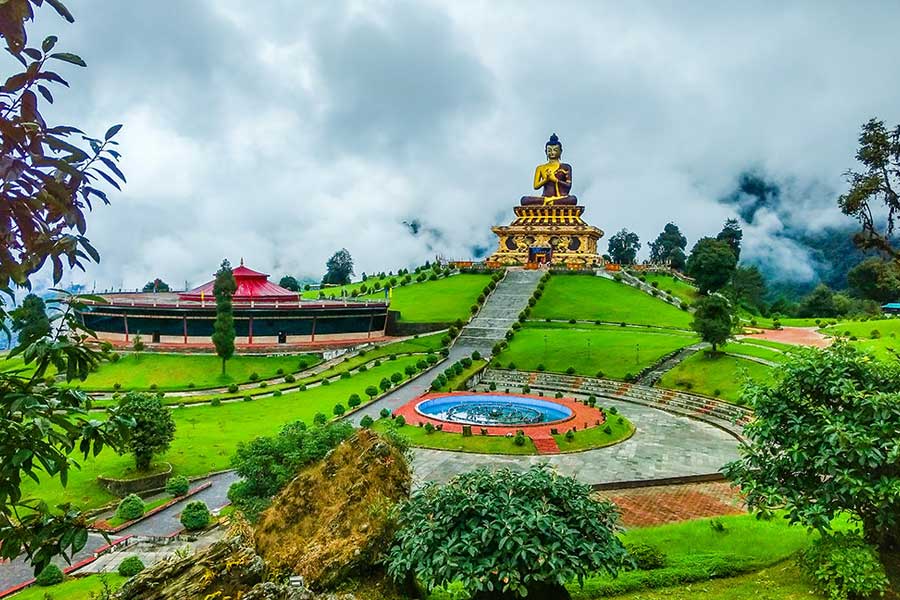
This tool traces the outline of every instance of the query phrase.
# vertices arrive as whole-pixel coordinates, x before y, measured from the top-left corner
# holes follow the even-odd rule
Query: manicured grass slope
[[[465,452],[515,455],[523,455],[536,454],[536,450],[531,440],[527,438],[524,446],[516,446],[511,438],[495,436],[482,436],[477,434],[478,428],[473,426],[474,436],[464,437],[458,433],[433,431],[430,435],[425,429],[414,424],[408,424],[402,427],[394,427],[390,419],[380,419],[372,426],[375,431],[384,432],[392,428],[401,435],[407,439],[412,446]]]
[[[227,363],[225,376],[221,375],[221,359],[214,355],[202,354],[176,354],[142,353],[125,355],[116,362],[105,362],[83,382],[72,382],[85,391],[110,391],[117,382],[125,390],[147,390],[155,383],[160,390],[184,389],[192,382],[198,389],[248,382],[252,373],[257,373],[260,379],[275,377],[279,368],[285,373],[297,372],[302,359],[309,367],[322,361],[317,355],[293,355],[271,356],[235,355]]]
[[[773,368],[751,361],[721,354],[711,355],[702,351],[692,356],[664,375],[658,385],[661,387],[704,394],[734,403],[740,403],[741,390],[747,376],[756,381],[769,381],[773,376]]]
[[[723,532],[712,528],[710,519],[702,519],[656,527],[632,529],[623,534],[623,541],[632,544],[650,544],[665,553],[667,566],[657,571],[636,571],[620,573],[617,579],[606,576],[597,576],[587,580],[583,590],[575,584],[570,586],[574,599],[585,600],[612,595],[616,590],[629,591],[656,581],[664,582],[666,571],[672,574],[694,571],[714,561],[736,572],[747,572],[770,566],[786,558],[808,544],[811,538],[805,528],[788,526],[782,518],[769,521],[759,520],[749,514],[715,519],[724,526]],[[647,596],[643,595],[626,596],[633,599],[649,597],[660,598],[667,596]]]
[[[474,274],[460,274],[436,280],[395,288],[392,293],[390,309],[400,311],[400,320],[410,322],[452,322],[458,319],[466,320],[470,315],[470,309],[483,289],[490,281],[490,275]],[[369,297],[377,298],[377,294]]]
[[[498,357],[503,368],[514,362],[516,369],[534,371],[542,363],[547,371],[564,372],[570,367],[574,367],[578,375],[595,376],[599,370],[607,377],[622,379],[629,373],[635,374],[668,353],[696,342],[698,338],[692,334],[676,331],[627,327],[584,325],[544,327],[539,323],[530,323],[517,333],[507,348]]]
[[[346,408],[349,394],[356,393],[366,400],[365,388],[396,372],[403,373],[405,367],[418,361],[420,357],[400,357],[348,379],[341,379],[327,386],[316,386],[304,392],[289,393],[277,398],[271,397],[245,402],[241,401],[225,403],[219,406],[203,405],[173,410],[173,416],[177,427],[175,439],[167,453],[157,459],[172,463],[175,473],[190,476],[197,476],[229,467],[231,457],[239,442],[276,433],[282,425],[297,420],[311,423],[314,415],[320,411],[331,417],[334,404],[341,403]],[[98,475],[119,475],[131,467],[133,459],[130,455],[118,456],[106,448],[100,455],[83,461],[82,469],[70,471],[68,487],[62,488],[57,479],[44,481],[39,485],[29,482],[23,486],[26,497],[38,495],[52,505],[70,501],[83,508],[99,506],[114,499],[112,495],[100,488],[95,481]]]
[[[55,600],[90,600],[102,591],[102,581],[101,576],[105,578],[111,590],[115,591],[128,579],[120,576],[116,573],[109,573],[104,575],[93,575],[68,579],[62,583],[53,586],[45,587],[34,585],[10,597],[13,600],[45,600],[48,596]],[[126,558],[127,554],[123,554],[122,559]]]
[[[553,436],[561,452],[575,452],[608,446],[619,442],[631,436],[635,429],[634,425],[622,415],[608,415],[606,424],[574,432],[574,437],[573,441],[568,441],[564,433]],[[605,429],[608,425],[611,433],[606,433]]]
[[[550,279],[541,298],[535,306],[531,314],[531,319],[597,320],[689,329],[692,318],[691,314],[625,284],[597,276],[571,276],[557,275]]]
[[[697,288],[681,280],[670,275],[662,274],[646,274],[644,277],[647,283],[652,285],[656,281],[659,290],[669,292],[680,300],[684,301],[691,304],[699,298],[699,293]]]

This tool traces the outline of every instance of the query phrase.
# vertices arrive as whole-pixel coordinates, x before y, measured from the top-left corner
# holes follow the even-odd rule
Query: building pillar
[[[374,313],[373,311],[370,315],[369,325],[368,326],[367,339],[371,338],[372,329],[374,322]]]
[[[314,315],[313,317],[312,326],[311,336],[311,340],[309,341],[313,342],[315,339],[316,323],[317,319]]]
[[[183,316],[183,339],[185,346],[188,342],[187,325],[187,320],[186,316],[187,315]]]
[[[128,343],[129,341],[129,334],[128,323],[127,314],[123,315],[125,334],[125,342]]]
[[[252,345],[253,341],[253,317],[251,316],[249,317],[248,334],[248,344]]]

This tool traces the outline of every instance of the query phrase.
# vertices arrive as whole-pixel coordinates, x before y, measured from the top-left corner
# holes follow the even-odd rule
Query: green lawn
[[[311,354],[268,356],[236,355],[228,361],[226,375],[221,375],[221,359],[214,355],[202,354],[176,354],[143,353],[123,355],[117,362],[105,362],[83,382],[73,383],[85,391],[112,391],[115,384],[120,384],[123,390],[148,390],[153,383],[161,390],[185,389],[192,383],[199,389],[224,386],[234,383],[245,383],[250,381],[250,374],[255,373],[262,379],[275,377],[280,368],[285,374],[299,371],[299,361],[304,360],[309,367],[321,362],[321,357]]]
[[[399,311],[401,320],[407,322],[449,323],[459,319],[465,321],[471,314],[470,309],[483,289],[491,280],[491,276],[486,274],[460,274],[438,280],[400,287],[393,290],[391,300],[391,310]],[[383,297],[383,294],[376,294],[368,297],[373,298]]]
[[[564,433],[553,436],[561,452],[575,452],[608,446],[618,443],[630,437],[635,430],[634,425],[622,415],[608,415],[607,421],[604,425],[580,430],[574,433],[574,440],[568,441]],[[610,429],[610,433],[604,432],[607,425]]]
[[[669,293],[677,298],[690,304],[694,303],[699,297],[699,292],[697,288],[677,278],[670,275],[658,273],[652,273],[643,275],[647,283],[651,285],[656,282],[659,290]]]
[[[569,587],[575,600],[586,600],[655,587],[679,575],[697,580],[710,579],[705,572],[712,566],[713,573],[728,569],[734,574],[754,571],[780,562],[808,544],[812,537],[804,527],[790,526],[783,519],[759,520],[750,514],[714,519],[702,519],[654,527],[631,529],[623,535],[624,542],[649,544],[662,551],[666,557],[666,567],[652,571],[634,571],[621,573],[616,579],[603,575],[587,579],[583,590],[574,584]],[[723,525],[724,531],[718,531],[710,525],[713,520]],[[634,599],[647,597],[660,598],[667,596],[631,595],[626,597]]]
[[[725,345],[719,347],[721,351],[730,354],[737,354],[755,357],[779,363],[789,359],[789,353],[776,350],[768,347],[747,343],[740,341],[730,341]]]
[[[716,397],[727,402],[740,403],[741,390],[747,376],[756,381],[770,381],[773,375],[773,368],[745,359],[719,354],[713,356],[702,351],[695,354],[664,375],[658,384],[660,387],[698,393]]]
[[[360,285],[365,284],[369,290],[374,286],[377,281],[382,289],[393,277],[398,283],[403,276],[387,276],[383,278],[370,277],[364,282],[360,281],[345,285],[339,286],[327,287],[320,290],[313,290],[303,291],[300,296],[304,299],[318,299],[320,296],[320,291],[325,293],[327,298],[340,298],[345,291],[349,295],[355,290],[359,296],[360,292]],[[380,296],[375,296],[379,299],[383,299],[383,292],[380,292]]]
[[[556,275],[550,279],[541,298],[534,307],[531,315],[532,319],[597,320],[689,329],[692,315],[630,286],[601,277],[577,275]]]
[[[608,598],[612,600],[824,600],[825,596],[819,595],[803,576],[793,560],[789,559],[780,563],[759,571],[740,576],[704,581],[698,583],[647,590],[609,596],[599,596],[584,592],[573,586],[573,600],[593,600],[599,597]]]
[[[52,586],[45,587],[34,585],[10,597],[15,600],[45,600],[49,597],[53,600],[90,600],[93,594],[99,594],[102,590],[102,578],[105,578],[111,589],[116,591],[128,579],[115,573],[110,573],[103,575],[92,575],[68,579],[62,583]],[[123,559],[128,555],[124,554]]]
[[[841,322],[823,329],[822,332],[833,337],[841,337],[850,342],[853,346],[870,353],[881,360],[894,361],[898,360],[897,355],[900,351],[900,319],[896,318],[874,320]],[[854,341],[852,337],[858,338]]]
[[[507,348],[497,357],[504,369],[512,362],[518,370],[537,371],[539,365],[552,372],[563,372],[573,366],[577,374],[594,377],[600,371],[606,377],[621,379],[630,373],[635,374],[668,353],[696,342],[698,338],[691,334],[671,330],[645,329],[628,327],[584,325],[546,327],[539,323],[529,323],[515,335]]]
[[[415,424],[408,424],[400,428],[394,427],[391,419],[380,419],[373,424],[373,430],[383,432],[392,428],[406,438],[412,446],[464,452],[491,454],[518,455],[531,455],[537,453],[532,441],[526,437],[525,445],[519,446],[514,444],[513,439],[500,436],[483,436],[477,434],[477,428],[473,426],[474,436],[464,437],[458,433],[434,431],[430,435],[423,427],[419,427]]]
[[[241,401],[224,403],[219,406],[201,405],[174,410],[173,415],[177,428],[175,438],[168,452],[157,459],[173,464],[175,475],[196,476],[229,467],[230,458],[239,442],[275,434],[283,424],[300,419],[311,424],[314,414],[321,412],[331,416],[333,407],[340,402],[346,408],[349,395],[356,392],[366,400],[365,388],[396,372],[403,373],[405,366],[416,363],[420,358],[413,356],[390,361],[351,378],[338,380],[330,385],[313,387],[304,392],[287,393],[280,397],[261,398],[248,402]],[[83,461],[82,469],[70,471],[68,487],[62,488],[57,479],[43,481],[40,485],[29,481],[22,486],[25,496],[39,496],[51,505],[70,502],[83,508],[97,507],[115,499],[95,482],[98,475],[120,476],[134,463],[131,455],[119,456],[105,448],[100,455]]]
[[[785,352],[789,352],[797,350],[799,346],[763,339],[750,337],[746,337],[739,340],[741,344],[771,348]]]

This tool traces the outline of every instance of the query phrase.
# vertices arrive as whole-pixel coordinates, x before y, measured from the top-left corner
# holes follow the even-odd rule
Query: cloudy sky
[[[777,233],[790,222],[814,229],[842,222],[834,198],[843,188],[842,172],[852,165],[859,125],[873,116],[900,123],[900,87],[895,82],[900,4],[893,2],[767,2],[426,2],[247,0],[69,0],[77,22],[69,26],[47,8],[30,31],[35,44],[46,32],[60,35],[59,47],[82,55],[89,69],[64,69],[72,85],[48,114],[100,136],[113,123],[124,123],[120,139],[128,186],[90,216],[88,233],[102,254],[102,263],[71,279],[91,287],[135,287],[158,275],[176,286],[205,282],[224,256],[270,273],[321,276],[326,258],[341,246],[350,249],[359,272],[398,269],[439,255],[462,259],[495,246],[489,226],[510,221],[517,198],[529,192],[534,166],[544,160],[543,145],[551,132],[559,133],[587,219],[610,235],[625,226],[648,242],[672,219],[691,240],[716,231],[736,210],[717,201],[733,192],[740,173],[755,172],[780,185],[788,215],[761,215],[745,234],[748,257],[792,255]],[[420,223],[415,235],[405,223]]]

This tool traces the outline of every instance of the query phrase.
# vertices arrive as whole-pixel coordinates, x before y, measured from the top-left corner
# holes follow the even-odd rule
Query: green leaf
[[[58,14],[64,18],[70,23],[74,23],[75,20],[73,15],[71,13],[60,0],[46,0],[46,2],[54,8]]]
[[[57,36],[52,35],[45,38],[42,44],[42,49],[45,53],[50,51],[55,45],[58,40]]]
[[[77,55],[70,53],[62,52],[64,53],[57,53],[51,54],[49,58],[60,60],[68,63],[83,67],[88,65]]]
[[[121,129],[123,125],[122,124],[118,124],[109,128],[105,134],[104,139],[107,141],[116,135]]]

